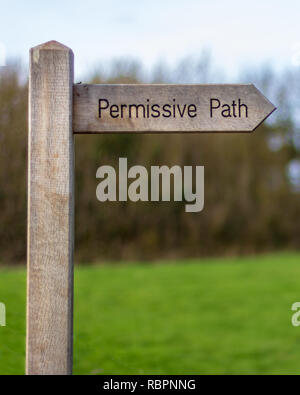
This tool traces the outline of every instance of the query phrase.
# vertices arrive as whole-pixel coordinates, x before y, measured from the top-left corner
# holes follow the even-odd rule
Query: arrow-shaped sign
[[[95,133],[142,132],[146,133],[173,132],[252,132],[277,108],[252,84],[235,84],[177,85],[87,85],[75,84],[74,90],[73,133]]]

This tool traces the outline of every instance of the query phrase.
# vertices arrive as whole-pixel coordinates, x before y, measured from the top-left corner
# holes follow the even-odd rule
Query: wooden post
[[[30,50],[29,110],[29,152],[28,189],[28,254],[27,311],[26,374],[51,375],[56,374],[63,375],[72,373],[73,324],[73,296],[74,198],[73,186],[74,180],[74,154],[72,125],[73,51],[57,42],[51,41]]]

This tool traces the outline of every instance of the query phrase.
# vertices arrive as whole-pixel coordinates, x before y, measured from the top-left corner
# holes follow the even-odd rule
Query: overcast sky
[[[243,67],[269,62],[276,68],[289,67],[299,67],[300,61],[300,0],[165,0],[105,0],[53,0],[49,1],[27,0],[0,0],[1,9],[0,34],[0,43],[4,44],[8,57],[21,57],[26,63],[29,47],[54,39],[72,48],[75,54],[76,78],[86,74],[100,62],[124,56],[139,59],[148,67],[162,60],[172,66],[177,60],[187,55],[198,55],[205,48],[210,48],[215,65],[229,76],[234,76],[237,70]]]

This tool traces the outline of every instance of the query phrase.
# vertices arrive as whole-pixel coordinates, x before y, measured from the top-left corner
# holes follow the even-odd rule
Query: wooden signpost
[[[204,132],[250,132],[257,128],[276,108],[252,84],[240,85],[221,84],[191,85],[91,85],[75,84],[74,89],[74,102],[73,129],[74,133],[119,133],[123,132],[136,133],[172,133],[177,132],[182,133],[191,132],[195,133]]]
[[[71,50],[58,42],[52,41],[30,49],[29,106],[28,228],[27,330],[26,353],[26,374],[72,374],[73,320],[73,262],[74,238],[74,133],[109,133],[224,132],[251,132],[276,109],[253,85],[89,85],[73,84],[74,57]]]

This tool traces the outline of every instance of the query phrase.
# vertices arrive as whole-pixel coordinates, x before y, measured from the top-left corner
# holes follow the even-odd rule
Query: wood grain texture
[[[97,133],[142,132],[146,133],[173,132],[251,132],[275,110],[275,106],[266,99],[253,84],[237,85],[222,84],[190,85],[95,85],[75,84],[74,88],[73,133]],[[151,108],[152,104],[158,104],[161,110],[165,104],[180,106],[181,112],[186,104],[184,115],[181,117],[177,110],[176,117],[166,117],[162,115],[156,118],[151,115]],[[128,106],[133,104],[150,105],[150,112],[145,117],[140,107],[138,118],[134,109],[129,117]],[[110,105],[118,105],[119,113],[114,106],[113,117],[110,113],[109,109],[103,110],[101,118],[99,116],[99,99],[108,101]],[[235,113],[238,115],[238,100],[242,103],[247,105],[247,118],[245,114],[245,107],[241,108],[241,116],[234,116],[232,104],[235,100]],[[211,117],[210,109],[212,97],[220,101],[219,109],[214,110]],[[197,109],[197,116],[188,116],[187,109],[189,104],[194,104]],[[222,105],[230,106],[231,116],[223,116],[229,114]],[[123,118],[120,109],[122,104],[128,107],[124,107]],[[217,102],[212,102],[215,107]]]
[[[73,54],[70,49],[54,41],[36,47],[30,50],[29,113],[29,138],[28,209],[28,256],[26,373],[38,375],[71,374],[72,368],[73,294],[74,196],[73,188],[74,166],[74,155],[72,125]]]

